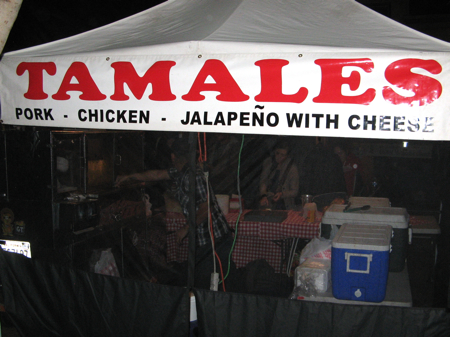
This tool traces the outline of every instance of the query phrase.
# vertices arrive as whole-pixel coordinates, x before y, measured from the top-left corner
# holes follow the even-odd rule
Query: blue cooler
[[[389,257],[392,232],[392,227],[384,225],[367,225],[343,224],[332,242],[332,258],[331,263],[332,285],[333,296],[338,299],[374,302],[379,302],[383,301],[385,297],[389,268]]]

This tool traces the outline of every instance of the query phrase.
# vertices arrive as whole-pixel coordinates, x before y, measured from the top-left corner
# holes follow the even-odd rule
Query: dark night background
[[[131,0],[127,1],[119,0],[80,0],[76,1],[70,0],[24,0],[16,21],[11,31],[3,52],[16,50],[57,40],[100,27],[142,11],[154,6],[164,1],[161,0]]]

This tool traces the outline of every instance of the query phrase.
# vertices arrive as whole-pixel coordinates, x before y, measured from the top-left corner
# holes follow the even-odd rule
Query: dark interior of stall
[[[171,144],[181,137],[188,142],[189,133],[163,132],[52,129],[35,127],[15,127],[3,125],[1,137],[0,193],[1,197],[2,231],[0,242],[11,241],[30,242],[31,259],[22,259],[26,265],[18,267],[22,258],[2,258],[2,263],[18,270],[1,272],[3,278],[13,275],[14,282],[2,280],[4,303],[14,300],[6,291],[36,296],[35,311],[26,313],[37,321],[50,312],[39,284],[50,292],[51,284],[42,280],[55,274],[48,265],[65,275],[58,286],[58,293],[70,293],[67,299],[73,307],[69,311],[76,317],[76,299],[84,291],[92,293],[84,299],[98,308],[102,308],[101,300],[114,301],[106,293],[106,288],[129,300],[130,294],[160,303],[165,296],[175,296],[171,304],[180,306],[178,314],[185,316],[188,279],[187,246],[180,247],[176,241],[176,227],[185,220],[171,180],[143,184],[134,180],[118,187],[115,183],[118,176],[156,169],[163,170],[171,167]],[[332,195],[349,197],[339,153],[342,149],[358,168],[352,179],[352,195],[359,197],[388,198],[392,207],[405,208],[410,216],[433,218],[441,233],[413,233],[411,242],[407,248],[407,266],[414,310],[421,307],[427,318],[434,317],[448,324],[448,318],[429,310],[449,308],[450,243],[450,170],[450,147],[447,142],[333,138],[290,136],[219,134],[195,134],[197,152],[195,156],[204,170],[208,170],[212,189],[216,195],[227,195],[230,199],[229,212],[261,209],[260,179],[264,161],[275,156],[275,151],[280,142],[289,144],[289,155],[298,170],[299,191],[292,199],[291,209],[301,212],[302,195]],[[333,315],[351,316],[355,313],[329,303],[319,310],[311,303],[288,299],[294,288],[294,264],[287,271],[286,247],[278,243],[282,259],[276,263],[255,257],[238,265],[221,284],[218,294],[196,289],[198,319],[203,333],[213,331],[211,320],[222,325],[225,318],[213,313],[208,306],[228,305],[239,311],[275,301],[290,306],[292,302],[301,302],[301,308],[289,310],[289,317],[294,318],[306,311],[310,319],[322,314],[333,326]],[[190,321],[175,320],[168,304],[147,323],[157,320],[176,324],[176,328],[163,330],[160,335],[183,335]],[[402,317],[410,315],[401,310],[381,308],[375,314]],[[16,279],[21,273],[31,275],[39,282],[26,291],[26,282]],[[14,323],[25,325],[17,305],[11,319]],[[289,253],[299,255],[309,239],[296,241],[295,251]],[[93,326],[73,326],[69,329],[89,330]],[[137,336],[152,328],[144,324]],[[70,289],[75,279],[80,284],[76,290]],[[123,316],[136,319],[134,310]],[[148,303],[140,299],[139,303],[150,311]],[[120,308],[111,307],[111,319]],[[56,323],[45,328],[58,330]],[[107,326],[108,319],[96,317]],[[308,330],[321,336],[320,330]],[[256,296],[243,300],[241,296]],[[236,320],[237,315],[231,315],[230,319]],[[153,295],[144,295],[147,290]],[[23,335],[30,331],[24,328]]]

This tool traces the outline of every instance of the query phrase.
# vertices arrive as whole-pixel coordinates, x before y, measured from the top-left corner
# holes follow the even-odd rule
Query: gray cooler
[[[389,271],[394,272],[398,272],[404,269],[407,252],[407,247],[409,240],[409,215],[405,208],[389,207],[372,207],[368,210],[364,211],[350,212],[344,213],[343,211],[346,205],[342,205],[332,204],[322,217],[321,230],[321,236],[327,239],[333,239],[341,225],[345,223],[363,225],[390,225],[393,229],[393,236],[391,241],[392,249],[389,258]]]

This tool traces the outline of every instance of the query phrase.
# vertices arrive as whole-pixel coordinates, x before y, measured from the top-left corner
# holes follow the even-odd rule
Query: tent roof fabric
[[[174,53],[173,43],[181,46],[175,49],[175,53],[193,53],[202,48],[209,48],[208,52],[216,52],[217,42],[226,47],[219,47],[219,52],[231,53],[264,50],[264,44],[278,44],[280,52],[291,51],[293,46],[302,46],[306,48],[349,49],[432,51],[445,52],[450,51],[450,44],[428,36],[398,23],[371,10],[353,0],[171,0],[135,15],[94,30],[58,41],[9,53],[16,56],[43,56],[109,52],[113,51],[133,55]]]

